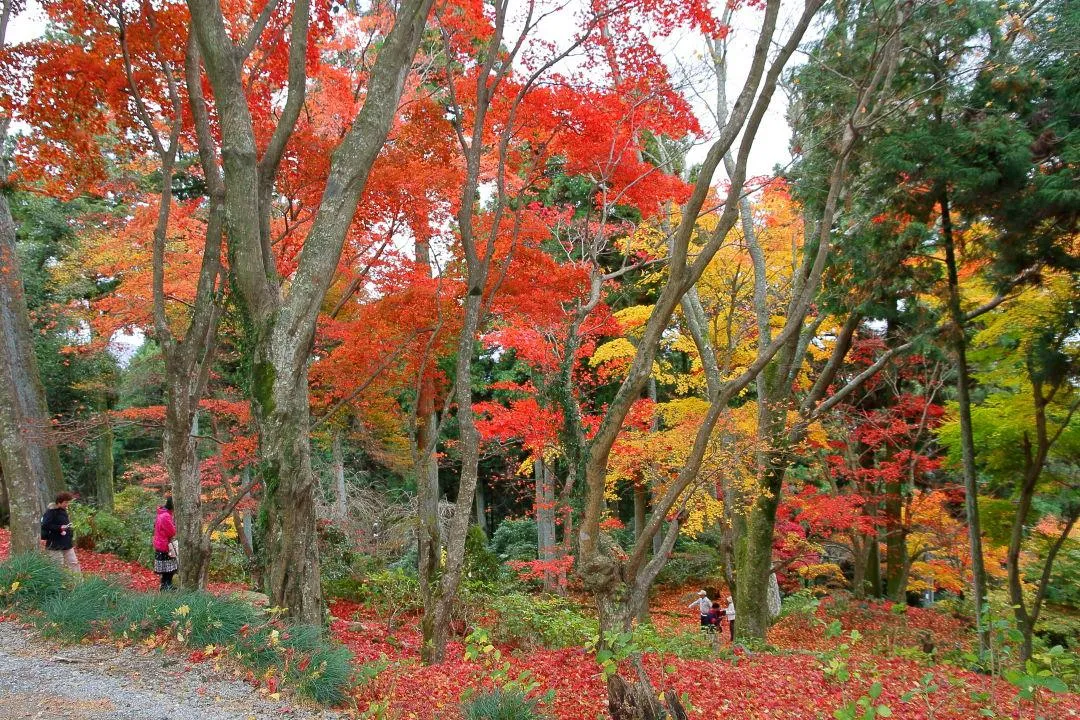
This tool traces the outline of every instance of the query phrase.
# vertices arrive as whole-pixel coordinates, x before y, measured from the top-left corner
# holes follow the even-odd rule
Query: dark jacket
[[[66,509],[51,504],[41,519],[41,539],[46,540],[46,549],[51,550],[67,550],[73,548],[73,537],[72,528],[63,526],[70,525],[70,520]]]

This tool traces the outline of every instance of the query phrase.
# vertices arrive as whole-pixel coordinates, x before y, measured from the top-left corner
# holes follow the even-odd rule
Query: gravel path
[[[341,717],[338,713],[297,707],[286,700],[278,703],[255,691],[246,682],[228,678],[224,672],[215,672],[211,662],[188,665],[182,657],[143,647],[118,648],[107,644],[58,645],[42,640],[34,630],[11,622],[0,622],[0,718],[7,720],[49,719],[78,720],[269,720]]]

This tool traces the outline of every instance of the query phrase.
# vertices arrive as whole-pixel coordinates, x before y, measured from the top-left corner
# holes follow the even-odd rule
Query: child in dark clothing
[[[723,620],[726,616],[725,611],[721,609],[719,602],[713,602],[708,616],[709,620],[709,629],[713,632],[717,632],[721,629]]]

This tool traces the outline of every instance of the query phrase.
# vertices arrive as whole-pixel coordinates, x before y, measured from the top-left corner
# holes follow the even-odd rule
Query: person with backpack
[[[173,498],[168,495],[163,506],[158,506],[153,535],[153,548],[155,552],[154,572],[160,576],[160,591],[166,591],[171,590],[173,577],[178,569],[178,550],[175,538],[176,534],[176,529],[172,514],[173,506]]]
[[[75,496],[67,491],[58,493],[54,503],[50,504],[41,519],[40,526],[41,545],[58,564],[67,568],[76,575],[81,575],[81,569],[74,549],[73,536],[73,527],[67,509],[69,503]]]

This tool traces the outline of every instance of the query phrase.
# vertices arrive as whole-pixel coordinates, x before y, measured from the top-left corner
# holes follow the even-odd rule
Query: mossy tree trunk
[[[64,485],[57,448],[49,440],[50,418],[34,352],[30,322],[16,252],[16,227],[5,196],[0,192],[0,469],[3,473],[7,490],[13,554],[38,548],[40,519],[47,506]],[[7,118],[0,118],[0,142],[6,137]],[[7,165],[0,158],[0,177],[6,175]]]

